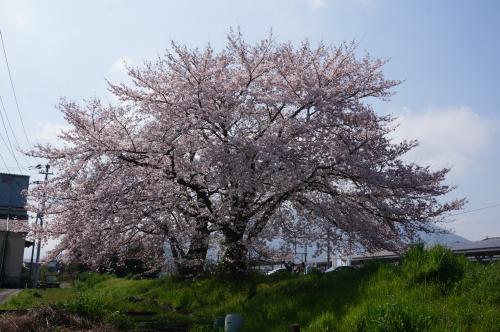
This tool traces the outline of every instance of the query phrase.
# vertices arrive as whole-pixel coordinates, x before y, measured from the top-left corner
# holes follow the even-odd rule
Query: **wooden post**
[[[291,326],[290,324],[289,332],[300,332],[300,325],[298,324],[292,324]]]

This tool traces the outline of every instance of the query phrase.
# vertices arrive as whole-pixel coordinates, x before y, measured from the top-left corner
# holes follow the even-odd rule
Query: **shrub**
[[[305,328],[304,332],[325,332],[336,331],[336,327],[338,320],[337,316],[332,312],[326,312],[321,314],[317,317]]]
[[[139,274],[128,273],[124,278],[128,280],[139,280],[143,279],[141,275]]]
[[[468,300],[477,303],[492,305],[500,305],[500,262],[494,262],[485,265],[477,263],[469,264],[463,279],[461,281],[457,288],[458,293],[467,296]]]
[[[441,284],[446,287],[459,280],[463,277],[466,263],[465,257],[454,255],[449,249],[442,246],[435,246],[428,250],[424,249],[423,245],[417,245],[409,248],[403,258],[403,263],[402,270],[411,282],[421,283],[422,282],[436,282]]]
[[[431,325],[431,317],[422,313],[420,313],[411,308],[400,303],[387,303],[377,306],[367,306],[350,320],[348,330],[358,331],[383,332],[381,331],[387,332],[406,331],[410,332],[415,331],[426,331],[430,329]]]
[[[80,289],[92,288],[106,280],[107,280],[113,277],[112,276],[108,274],[101,274],[89,272],[84,272],[83,274],[82,272],[74,282],[74,284],[75,288]]]
[[[105,306],[103,302],[100,298],[86,295],[78,293],[77,297],[73,300],[59,305],[60,308],[77,314],[91,319],[100,319],[105,313]]]

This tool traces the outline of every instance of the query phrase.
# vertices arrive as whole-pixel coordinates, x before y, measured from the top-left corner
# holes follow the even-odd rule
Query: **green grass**
[[[70,288],[59,288],[55,289],[27,289],[22,291],[8,300],[5,304],[0,305],[0,309],[5,309],[9,310],[16,309],[27,309],[40,306],[51,304],[58,303],[62,301],[68,301],[74,298],[75,294],[74,289]]]
[[[123,313],[131,311],[155,311],[167,321],[189,325],[193,331],[210,331],[214,317],[231,313],[242,313],[245,318],[244,331],[287,331],[290,324],[299,323],[305,332],[328,331],[500,331],[500,263],[485,265],[470,263],[440,247],[427,251],[417,247],[407,253],[401,266],[373,264],[358,270],[337,272],[324,275],[314,274],[303,276],[280,276],[272,277],[253,275],[239,281],[225,281],[212,278],[193,282],[176,281],[168,277],[155,280],[138,280],[120,279],[107,275],[87,274],[74,283],[73,289],[24,290],[0,308],[27,308],[52,304],[92,317],[99,317],[120,323],[124,321]]]

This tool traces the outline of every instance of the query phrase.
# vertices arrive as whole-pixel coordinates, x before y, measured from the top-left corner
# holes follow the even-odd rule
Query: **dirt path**
[[[10,297],[15,295],[16,294],[22,290],[20,289],[4,289],[0,290],[0,304],[2,304],[7,301]]]

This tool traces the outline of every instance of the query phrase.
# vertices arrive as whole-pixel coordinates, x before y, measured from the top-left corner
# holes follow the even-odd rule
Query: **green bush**
[[[104,303],[99,297],[86,295],[81,293],[77,293],[79,294],[71,301],[66,302],[58,305],[60,308],[80,315],[87,318],[94,319],[101,319],[106,312]]]
[[[466,261],[464,257],[455,255],[448,249],[442,246],[435,246],[428,250],[424,249],[423,245],[415,245],[408,249],[403,258],[402,271],[412,283],[429,283],[436,282],[441,284],[446,287],[458,281],[463,277],[465,269]]]
[[[478,303],[489,305],[500,305],[500,262],[482,265],[477,263],[468,265],[463,278],[457,288],[457,292],[462,295],[466,295],[469,300]]]
[[[124,278],[128,280],[141,280],[142,278],[140,274],[138,274],[128,273]]]
[[[330,332],[337,331],[337,327],[338,319],[335,313],[331,312],[326,312],[321,314],[310,323],[304,330],[306,332]]]
[[[84,272],[83,274],[82,272],[74,282],[74,284],[75,288],[79,289],[83,289],[92,288],[101,283],[111,278],[112,278],[112,276],[108,274],[101,274],[90,272]]]
[[[426,331],[430,329],[432,320],[430,316],[428,316],[400,303],[386,303],[378,306],[367,306],[351,319],[348,323],[348,330],[356,331],[379,332],[391,332],[406,331],[410,332],[415,331]]]

